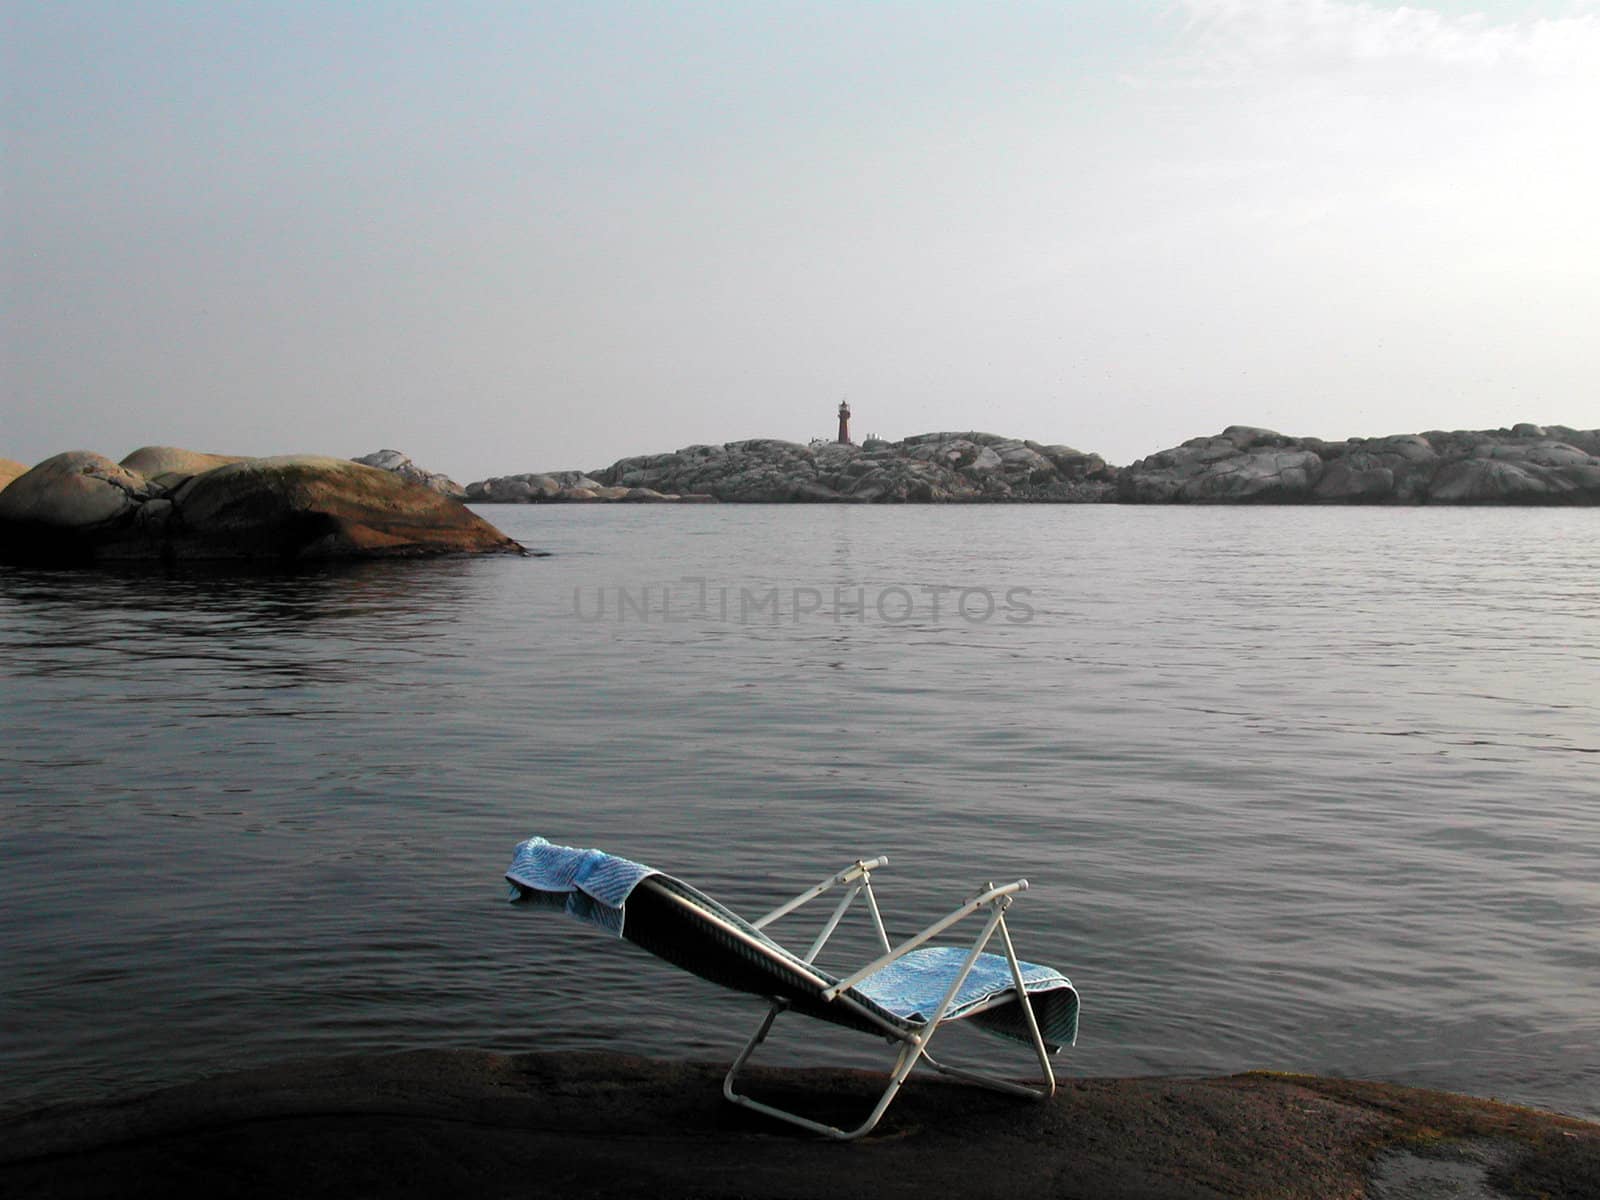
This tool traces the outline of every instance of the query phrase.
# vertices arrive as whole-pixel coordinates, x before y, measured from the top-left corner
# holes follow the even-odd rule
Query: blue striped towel
[[[959,947],[921,947],[862,980],[854,989],[904,1019],[924,1024],[939,1005],[969,952]],[[986,953],[980,954],[944,1018],[953,1021],[982,1006],[996,996],[1015,989],[1008,959],[1000,955]],[[1031,994],[1062,990],[1073,993],[1071,982],[1057,970],[1018,960],[1026,991]]]
[[[563,907],[568,915],[597,925],[620,937],[623,929],[623,906],[634,887],[643,879],[658,872],[644,865],[594,849],[582,849],[552,844],[542,837],[532,837],[519,844],[504,878],[535,893],[533,900],[544,898]]]

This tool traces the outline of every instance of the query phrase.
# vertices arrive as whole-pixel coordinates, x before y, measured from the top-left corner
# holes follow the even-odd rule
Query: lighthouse
[[[851,444],[848,427],[851,411],[847,402],[841,401],[838,410],[838,428],[837,443],[847,445]]]

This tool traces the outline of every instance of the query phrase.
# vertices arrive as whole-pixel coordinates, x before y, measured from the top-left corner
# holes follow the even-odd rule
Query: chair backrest
[[[832,1001],[822,999],[822,991],[835,983],[837,978],[806,962],[728,908],[672,876],[654,874],[638,882],[626,902],[623,936],[656,956],[720,986],[787,1003],[795,1011],[850,1028],[881,1035],[914,1032],[918,1028],[851,989]]]

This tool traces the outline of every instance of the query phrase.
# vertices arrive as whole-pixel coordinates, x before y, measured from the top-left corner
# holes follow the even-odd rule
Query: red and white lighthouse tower
[[[841,401],[838,410],[838,427],[837,444],[851,444],[848,427],[851,411],[847,402]]]

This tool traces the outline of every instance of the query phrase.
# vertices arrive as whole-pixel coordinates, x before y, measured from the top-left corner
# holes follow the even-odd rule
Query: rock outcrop
[[[418,466],[406,455],[393,449],[383,449],[355,459],[355,462],[391,472],[404,479],[458,500],[467,500],[466,489],[444,474],[427,470]]]
[[[144,1095],[122,1095],[0,1115],[0,1193],[20,1197],[129,1198],[213,1194],[244,1198],[383,1196],[392,1200],[420,1197],[558,1193],[566,1200],[695,1196],[782,1200],[865,1192],[884,1200],[917,1200],[950,1193],[954,1179],[969,1200],[1028,1195],[1124,1200],[1210,1200],[1225,1196],[1299,1200],[1514,1196],[1593,1200],[1600,1192],[1600,1125],[1529,1108],[1392,1084],[1267,1072],[1223,1077],[1061,1078],[1054,1099],[1031,1104],[939,1080],[918,1080],[899,1097],[877,1133],[848,1147],[790,1133],[769,1118],[726,1104],[719,1089],[726,1063],[664,1062],[610,1053],[555,1054],[420,1050],[404,1054],[311,1060],[218,1075]],[[859,1120],[885,1086],[878,1074],[829,1068],[781,1069],[754,1065],[746,1070],[756,1096],[833,1121]]]
[[[120,464],[88,451],[56,455],[23,474],[0,494],[0,561],[75,563],[108,560],[262,559],[280,561],[520,551],[522,547],[458,502],[390,472],[341,459],[308,456],[234,460],[165,448],[144,448]],[[129,463],[147,466],[154,478],[129,467]]]
[[[599,485],[671,493],[699,493],[734,502],[1058,502],[1600,505],[1600,432],[1521,424],[1509,429],[1423,433],[1333,442],[1234,425],[1214,437],[1199,437],[1120,469],[1074,449],[978,432],[921,434],[893,443],[871,440],[860,446],[758,439],[623,459],[591,476]],[[523,476],[471,486],[468,495],[508,500],[558,498],[567,486],[556,477]]]
[[[468,485],[468,500],[511,502],[570,499],[712,499],[734,502],[857,502],[1090,501],[1108,498],[1115,476],[1100,457],[1058,445],[1046,445],[984,433],[925,433],[893,443],[873,440],[861,446],[822,442],[806,445],[775,439],[755,439],[718,445],[694,445],[672,453],[626,458],[585,478],[574,472],[502,477]]]
[[[1520,424],[1512,428],[1489,431],[1443,431],[1329,442],[1316,438],[1295,438],[1257,427],[1231,426],[1215,437],[1196,438],[1121,469],[1114,499],[1127,503],[1491,504],[1532,505],[1600,505],[1600,432]]]
[[[604,482],[619,486],[708,493],[720,500],[744,502],[866,502],[1079,501],[1103,499],[1112,482],[1103,459],[1063,446],[1051,446],[979,432],[921,434],[892,443],[873,440],[862,446],[826,442],[805,445],[773,439],[757,439],[724,444],[691,446],[676,453],[623,459],[595,475]]]
[[[14,479],[26,473],[29,469],[25,464],[8,458],[0,458],[0,490],[4,489]]]
[[[0,545],[8,558],[32,556],[13,553],[14,549],[61,538],[77,541],[120,541],[135,532],[146,504],[156,498],[158,492],[143,476],[91,451],[71,451],[53,456],[13,480],[0,495]]]
[[[644,487],[609,486],[581,471],[565,470],[497,477],[471,483],[467,486],[465,499],[471,503],[566,503],[595,502],[708,502],[713,496],[703,494],[664,492]]]

